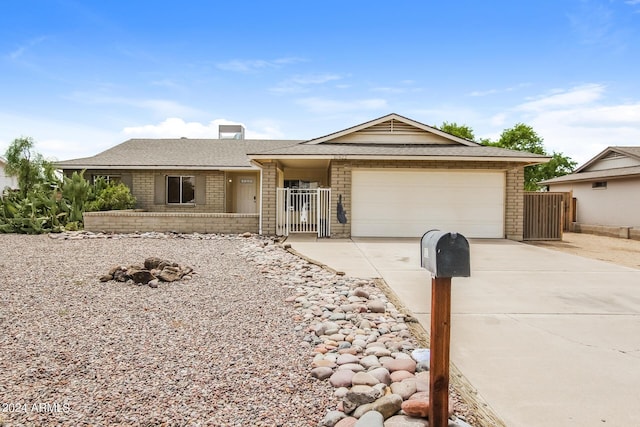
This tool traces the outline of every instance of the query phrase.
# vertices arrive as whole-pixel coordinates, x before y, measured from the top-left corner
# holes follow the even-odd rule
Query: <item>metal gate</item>
[[[317,237],[330,237],[330,189],[307,189],[277,188],[277,198],[276,231],[278,235],[283,235],[287,236],[291,233],[317,233]]]

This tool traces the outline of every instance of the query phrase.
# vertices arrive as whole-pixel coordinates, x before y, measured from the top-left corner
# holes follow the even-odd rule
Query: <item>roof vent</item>
[[[219,125],[219,139],[233,139],[244,140],[244,127],[241,125]]]

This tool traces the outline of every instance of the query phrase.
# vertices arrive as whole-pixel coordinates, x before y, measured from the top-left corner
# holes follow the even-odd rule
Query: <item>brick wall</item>
[[[263,164],[262,180],[262,213],[263,219],[262,230],[262,234],[271,235],[276,235],[276,212],[277,164],[274,162]]]
[[[518,241],[522,241],[524,237],[524,167],[515,167],[507,171],[506,176],[505,222],[505,234],[507,239]]]
[[[162,172],[152,171],[132,171],[132,185],[131,192],[137,199],[136,208],[143,209],[146,211],[155,212],[200,213],[225,213],[225,173],[222,171],[196,171],[174,170],[167,170]],[[190,176],[196,176],[205,177],[202,181],[206,184],[205,195],[205,203],[197,203],[193,205],[169,205],[165,203],[155,204],[155,181],[157,175]],[[199,179],[195,185],[201,184]]]
[[[228,233],[232,234],[248,232],[258,233],[259,214],[206,213],[177,213],[155,212],[123,211],[108,211],[106,212],[88,212],[84,214],[84,227],[86,231],[99,232],[124,233],[157,231],[158,232],[203,233]]]
[[[351,215],[351,162],[347,161],[332,161],[330,174],[331,178],[331,237],[338,238],[349,238],[351,235]],[[337,218],[337,207],[339,196],[342,196],[342,205],[347,215],[348,224],[340,224]]]

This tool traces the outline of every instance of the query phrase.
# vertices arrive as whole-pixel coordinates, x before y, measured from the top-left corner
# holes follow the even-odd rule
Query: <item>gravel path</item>
[[[335,403],[330,385],[309,377],[309,348],[301,345],[303,332],[292,327],[293,308],[283,302],[295,291],[261,273],[259,266],[245,261],[246,245],[264,244],[259,238],[215,237],[210,240],[166,238],[57,240],[46,236],[0,235],[0,406],[0,425],[131,425],[316,426],[330,405]],[[152,255],[195,268],[194,279],[177,283],[161,283],[158,289],[116,282],[99,283],[97,279],[113,266],[140,263]]]

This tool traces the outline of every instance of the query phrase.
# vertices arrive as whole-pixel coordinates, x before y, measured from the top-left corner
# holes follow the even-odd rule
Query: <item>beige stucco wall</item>
[[[576,200],[576,222],[584,224],[618,227],[640,227],[640,178],[631,179],[599,180],[607,182],[607,188],[592,188],[592,182],[586,182],[559,184],[550,185],[550,191],[573,191],[573,196]]]

